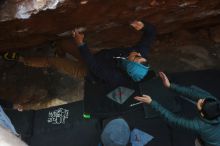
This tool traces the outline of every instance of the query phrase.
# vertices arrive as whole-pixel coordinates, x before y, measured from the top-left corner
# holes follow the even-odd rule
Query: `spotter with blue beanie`
[[[149,69],[148,62],[146,58],[148,54],[150,46],[155,38],[156,34],[155,27],[151,24],[140,21],[135,21],[130,24],[135,30],[139,31],[143,31],[143,35],[136,45],[132,47],[124,48],[119,48],[109,49],[103,50],[94,55],[90,51],[87,45],[84,41],[84,34],[80,33],[76,31],[73,31],[73,36],[78,47],[81,55],[84,59],[86,63],[88,68],[87,79],[92,82],[101,81],[109,84],[114,86],[125,85],[129,84],[131,82],[138,82],[144,79],[149,73]]]
[[[132,130],[131,131],[128,124],[124,119],[120,118],[116,118],[118,119],[114,119],[107,123],[102,132],[101,137],[101,143],[97,146],[126,146],[130,145],[135,146],[143,146],[145,145],[153,139],[154,137],[145,132],[135,128]]]

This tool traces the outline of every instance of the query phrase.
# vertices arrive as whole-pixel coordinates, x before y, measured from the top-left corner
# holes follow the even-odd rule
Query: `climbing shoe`
[[[14,52],[7,52],[2,55],[3,59],[7,60],[8,61],[18,60],[19,56],[18,53]]]

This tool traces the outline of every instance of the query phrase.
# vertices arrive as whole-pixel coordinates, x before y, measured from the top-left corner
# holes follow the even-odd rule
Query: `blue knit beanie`
[[[141,80],[147,75],[149,68],[150,67],[145,66],[142,64],[136,62],[130,61],[126,59],[122,59],[121,63],[122,67],[132,79],[136,82],[140,81]]]
[[[128,125],[125,120],[118,118],[120,119],[115,119],[109,122],[105,127],[101,135],[101,139],[104,146],[126,146],[129,141],[130,134],[130,130]]]

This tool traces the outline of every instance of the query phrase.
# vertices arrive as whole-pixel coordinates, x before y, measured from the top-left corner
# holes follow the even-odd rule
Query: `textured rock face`
[[[129,22],[135,19],[147,20],[155,24],[160,34],[171,32],[179,29],[201,27],[220,24],[220,0],[214,0],[209,1],[199,0],[135,0],[110,0],[106,1],[100,0],[84,0],[79,1],[67,0],[2,0],[0,3],[0,47],[1,51],[11,49],[19,49],[30,48],[43,43],[61,39],[71,36],[69,31],[79,26],[81,30],[86,30],[87,40],[92,46],[101,48],[106,47],[110,47],[124,45],[129,45],[136,40],[138,33],[129,28]]]
[[[218,26],[211,29],[212,30],[211,33],[212,38],[216,43],[220,43],[220,26]]]
[[[1,17],[1,22],[8,21],[18,18],[16,19],[29,19],[32,14],[36,14],[41,11],[44,10],[51,9],[55,9],[59,3],[65,1],[63,0],[20,0],[22,1],[16,0],[7,0],[9,1],[2,2]]]

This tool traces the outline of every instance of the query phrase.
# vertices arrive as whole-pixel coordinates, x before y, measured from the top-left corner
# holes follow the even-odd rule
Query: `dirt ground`
[[[13,61],[5,61],[2,57],[0,60],[0,97],[14,102],[15,103],[19,103],[24,105],[24,109],[40,109],[76,101],[83,99],[83,93],[84,81],[72,78],[51,68],[35,68],[24,66],[23,64]],[[220,69],[220,43],[213,39],[211,29],[200,29],[196,30],[183,30],[158,37],[151,49],[148,60],[152,68],[157,71],[174,72],[178,72],[196,70],[201,70],[213,68]],[[18,52],[25,56],[54,56],[54,52],[53,45],[49,44],[45,44],[37,48],[33,48],[32,50],[25,50]]]

